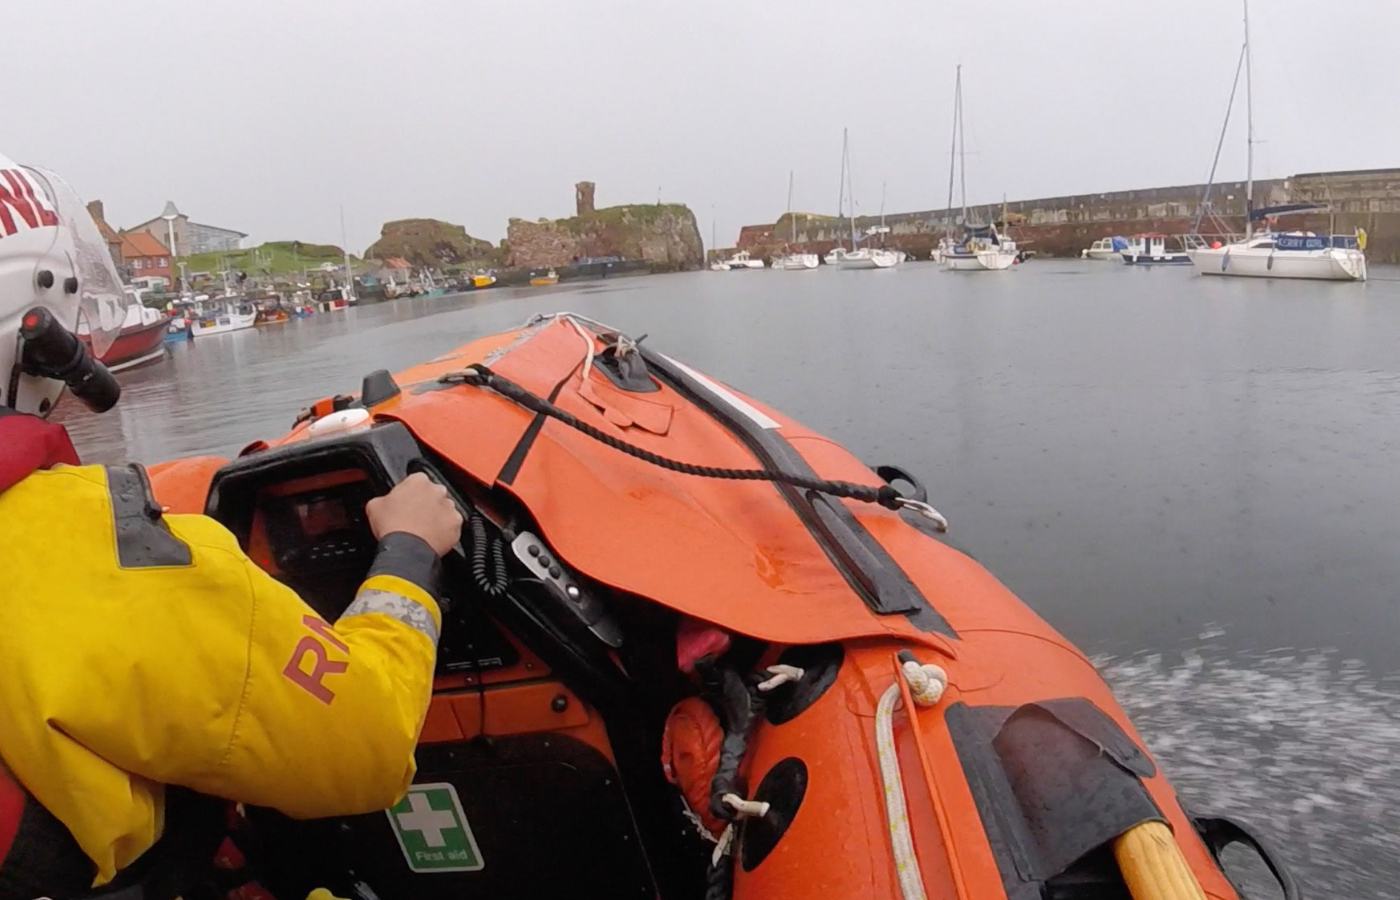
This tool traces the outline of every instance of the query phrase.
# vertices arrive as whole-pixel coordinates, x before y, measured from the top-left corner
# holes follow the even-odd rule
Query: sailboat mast
[[[1248,0],[1243,0],[1245,42],[1244,47],[1246,80],[1247,128],[1247,174],[1246,197],[1247,216],[1246,221],[1246,240],[1253,235],[1253,152],[1254,140],[1252,94],[1252,61],[1250,49]]]
[[[852,203],[848,212],[851,246],[851,252],[855,251],[857,246],[856,231],[854,220],[854,214],[855,202],[854,198],[852,165],[849,156],[847,130],[843,128],[843,154],[846,159],[845,169],[847,194]]]
[[[961,64],[956,68],[955,93],[955,99],[951,132],[951,141],[949,163],[948,195],[945,216],[950,219],[951,215],[954,192],[954,179],[956,167],[956,163],[958,132]],[[951,233],[951,221],[945,221],[945,233]]]
[[[965,125],[963,119],[963,103],[961,87],[960,66],[959,66],[957,82],[956,112],[958,123],[959,161],[960,186],[963,224],[965,228],[968,221],[967,209],[965,159]]]
[[[840,193],[838,201],[837,227],[839,227],[839,219],[844,211],[844,204],[846,184],[847,144],[847,130],[843,127],[843,147],[841,163],[840,184]]]
[[[790,243],[796,243],[796,237],[795,218],[792,212],[793,178],[793,173],[790,169],[789,178],[787,205],[787,213],[790,219],[790,230],[791,236]]]

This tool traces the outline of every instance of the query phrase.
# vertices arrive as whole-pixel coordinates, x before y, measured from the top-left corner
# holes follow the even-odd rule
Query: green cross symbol
[[[386,812],[409,867],[413,872],[434,873],[480,871],[485,865],[453,785],[449,783],[413,784],[403,799],[395,806]]]

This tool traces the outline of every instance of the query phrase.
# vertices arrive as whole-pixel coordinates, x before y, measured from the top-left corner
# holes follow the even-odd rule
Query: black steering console
[[[465,516],[473,510],[426,458],[419,443],[402,423],[388,421],[372,427],[252,453],[225,465],[212,479],[205,512],[233,532],[243,550],[266,571],[295,590],[321,617],[334,622],[351,602],[374,560],[377,548],[365,511],[365,504],[417,471],[446,486]],[[519,656],[514,648],[462,594],[470,580],[462,570],[466,559],[456,550],[444,560],[443,599],[454,609],[450,622],[445,618],[439,664],[442,669],[477,669],[510,664]]]

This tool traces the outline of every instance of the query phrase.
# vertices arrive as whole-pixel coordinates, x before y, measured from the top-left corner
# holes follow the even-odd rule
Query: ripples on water
[[[888,272],[702,273],[393,303],[177,346],[168,362],[121,376],[127,393],[116,412],[100,418],[59,407],[87,459],[149,462],[195,453],[231,454],[251,440],[284,433],[297,409],[322,396],[357,390],[360,376],[374,368],[400,369],[544,310],[573,309],[606,321],[832,435],[870,463],[900,463],[925,479],[934,501],[953,521],[953,536],[1059,629],[1094,656],[1190,806],[1242,817],[1269,837],[1315,897],[1400,897],[1400,614],[1400,480],[1393,474],[1400,443],[1400,282],[1382,266],[1367,286],[1200,278],[1185,271],[1041,260],[1009,273],[957,276],[922,264]]]
[[[1196,811],[1236,816],[1264,836],[1313,897],[1400,898],[1394,875],[1400,843],[1400,678],[1377,679],[1364,664],[1330,651],[1273,650],[1266,653],[1229,652],[1217,632],[1206,632],[1197,646],[1172,660],[1158,652],[1095,659],[1188,807]],[[1262,888],[1256,896],[1273,896]],[[1246,883],[1256,888],[1257,875]]]

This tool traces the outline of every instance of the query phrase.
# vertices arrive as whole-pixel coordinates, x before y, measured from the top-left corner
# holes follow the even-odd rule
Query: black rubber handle
[[[84,343],[58,321],[47,308],[35,307],[26,312],[22,319],[20,334],[23,342],[22,368],[28,374],[63,381],[77,398],[95,412],[105,412],[119,402],[121,387],[104,365],[92,357]]]

